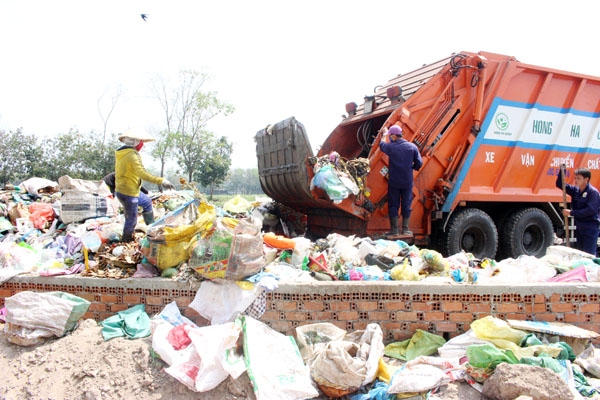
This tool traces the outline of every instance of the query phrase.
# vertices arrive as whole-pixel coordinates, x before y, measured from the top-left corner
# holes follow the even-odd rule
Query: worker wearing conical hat
[[[128,242],[133,240],[133,234],[137,223],[138,213],[138,207],[142,207],[142,214],[146,224],[150,224],[154,222],[154,215],[152,205],[152,201],[148,196],[141,192],[142,181],[147,181],[155,184],[161,186],[166,189],[173,189],[174,187],[167,179],[155,176],[146,171],[143,165],[139,152],[142,148],[145,142],[155,141],[142,130],[138,129],[130,129],[119,136],[118,138],[124,145],[115,151],[115,195],[124,207],[125,220],[122,238],[122,242]]]

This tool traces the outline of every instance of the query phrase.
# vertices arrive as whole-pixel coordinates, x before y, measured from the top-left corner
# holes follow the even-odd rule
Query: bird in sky
[[[143,13],[142,12],[141,17],[144,21],[147,21],[148,15],[149,14],[145,14]]]

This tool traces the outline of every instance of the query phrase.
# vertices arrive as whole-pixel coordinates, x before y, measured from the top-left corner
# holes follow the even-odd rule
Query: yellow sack
[[[520,347],[519,344],[527,332],[512,328],[506,321],[491,316],[487,316],[471,323],[471,328],[478,338],[489,341],[499,348],[511,350],[518,359],[525,357],[537,356],[542,353],[546,353],[552,357],[556,357],[560,354],[561,348],[544,345],[537,345],[526,347]]]

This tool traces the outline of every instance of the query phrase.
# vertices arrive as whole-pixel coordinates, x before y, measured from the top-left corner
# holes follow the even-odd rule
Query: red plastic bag
[[[29,218],[33,223],[34,227],[37,229],[45,229],[46,227],[51,225],[51,223],[54,219],[54,211],[51,204],[47,203],[41,203],[37,202],[35,203],[31,203],[28,208],[30,214]]]

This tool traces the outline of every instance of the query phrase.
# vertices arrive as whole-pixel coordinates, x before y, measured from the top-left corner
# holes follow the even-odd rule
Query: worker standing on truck
[[[398,212],[401,205],[402,225],[402,233],[405,235],[413,235],[409,228],[409,222],[411,211],[413,180],[413,170],[418,171],[422,165],[422,159],[417,146],[413,143],[403,139],[403,132],[401,127],[395,124],[389,128],[383,127],[383,140],[380,141],[380,148],[389,158],[388,169],[389,169],[388,192],[388,214],[391,230],[386,234],[390,236],[398,234]],[[389,137],[389,142],[384,139]]]
[[[564,208],[561,213],[567,217],[571,216],[574,217],[576,242],[575,248],[596,256],[600,224],[599,212],[600,210],[600,194],[596,188],[590,184],[591,174],[590,170],[586,168],[579,168],[574,171],[575,177],[575,185],[565,184],[565,190],[567,194],[571,196],[571,209]],[[556,180],[556,187],[562,189],[562,175],[559,173]]]
[[[155,176],[147,172],[143,166],[139,152],[142,148],[145,142],[155,141],[142,131],[137,129],[130,129],[117,138],[125,145],[115,151],[115,195],[124,207],[125,220],[122,237],[122,242],[128,242],[133,240],[133,234],[137,223],[138,213],[138,206],[142,207],[142,214],[146,224],[150,224],[154,222],[154,216],[151,199],[147,196],[140,196],[140,193],[143,180],[159,185],[166,189],[173,189],[174,187],[169,181],[164,178]]]

